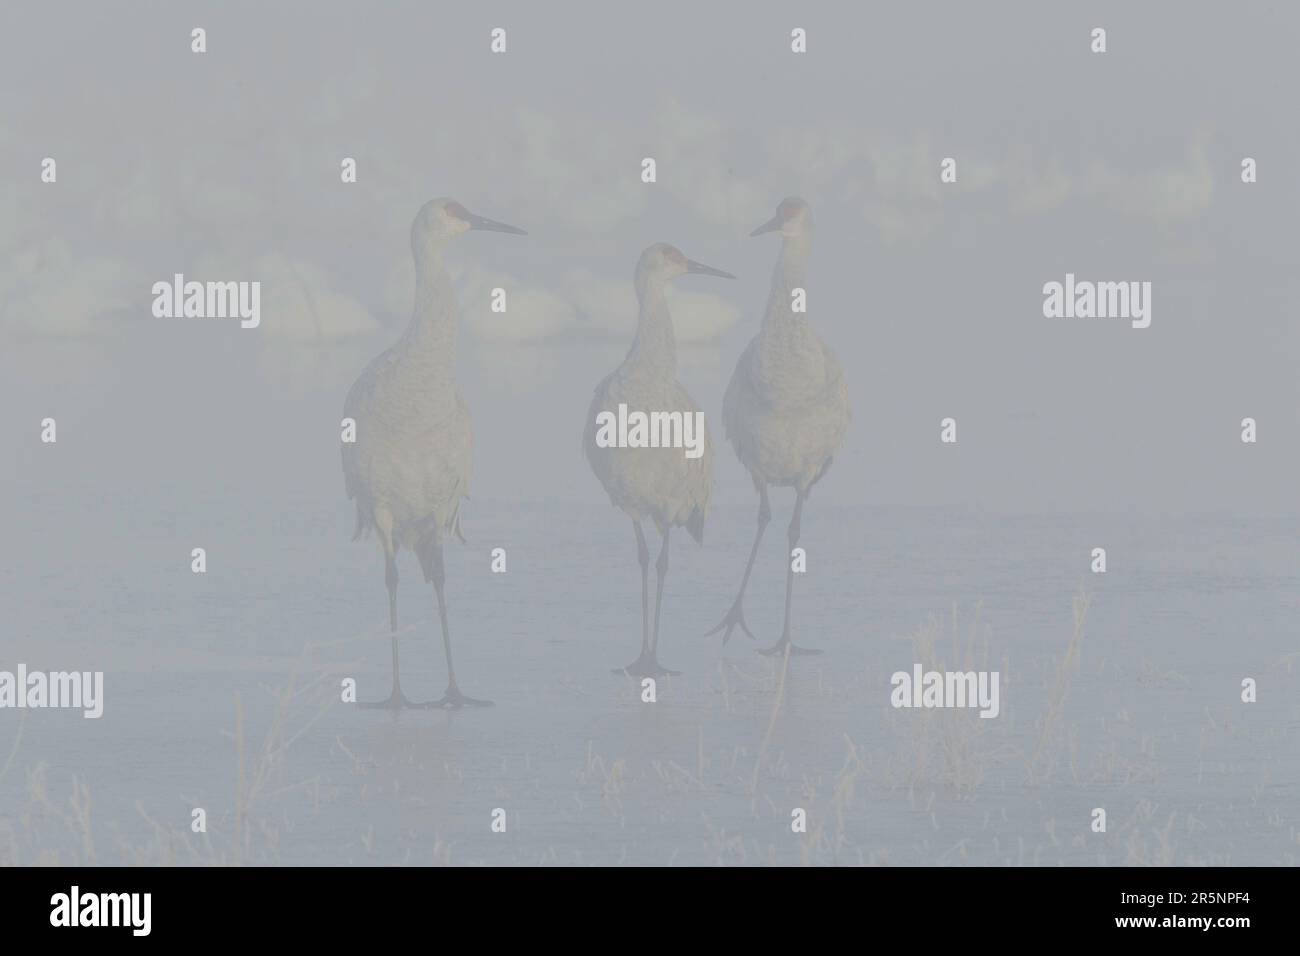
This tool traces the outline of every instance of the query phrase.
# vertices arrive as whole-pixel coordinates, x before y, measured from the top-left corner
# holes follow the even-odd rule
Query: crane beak
[[[782,223],[778,216],[774,216],[764,224],[753,230],[750,234],[751,238],[768,232],[780,230]]]
[[[687,273],[708,275],[730,279],[735,279],[736,277],[729,273],[703,264],[693,260],[687,259]]]
[[[468,214],[464,218],[470,225],[471,229],[475,230],[500,232],[517,235],[527,235],[526,231],[510,225],[472,214]]]

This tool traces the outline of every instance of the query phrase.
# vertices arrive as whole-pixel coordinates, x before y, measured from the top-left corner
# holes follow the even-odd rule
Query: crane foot
[[[419,703],[411,701],[404,696],[399,687],[395,687],[388,698],[378,701],[358,701],[356,706],[362,709],[386,709],[396,711],[404,709],[428,709],[431,705],[426,702]]]
[[[442,698],[425,706],[433,708],[454,709],[465,707],[488,707],[493,706],[493,702],[488,700],[472,698],[462,694],[454,683],[449,685]]]
[[[754,636],[748,627],[744,617],[742,601],[738,598],[721,622],[704,635],[708,637],[723,631],[723,645],[728,642],[734,629],[738,627],[752,640]]]
[[[761,649],[757,652],[766,656],[784,656],[787,652],[792,656],[814,656],[823,654],[822,649],[809,648],[794,644],[788,635],[782,637],[777,643],[768,648]]]
[[[656,655],[643,653],[636,661],[622,668],[613,669],[612,673],[625,676],[648,677],[679,676],[682,672],[666,669],[658,663]]]

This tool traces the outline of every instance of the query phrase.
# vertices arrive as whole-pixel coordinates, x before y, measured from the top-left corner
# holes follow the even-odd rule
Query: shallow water
[[[663,663],[684,673],[659,682],[655,704],[641,702],[638,682],[610,673],[639,649],[639,582],[631,531],[607,507],[474,502],[466,523],[471,543],[448,549],[448,588],[457,672],[465,692],[496,700],[490,710],[362,712],[340,701],[339,681],[356,677],[363,699],[387,693],[390,667],[382,563],[373,541],[348,545],[348,509],[333,497],[274,501],[235,494],[202,500],[209,571],[194,576],[187,564],[193,493],[153,489],[148,512],[63,491],[18,516],[0,583],[10,631],[5,658],[39,669],[105,670],[106,714],[96,722],[69,711],[4,711],[2,750],[22,731],[9,771],[0,784],[0,846],[10,862],[497,863],[1294,864],[1300,775],[1294,525],[1257,521],[1109,523],[1083,519],[819,508],[812,500],[803,525],[810,570],[796,579],[795,637],[825,654],[782,662],[757,655],[747,637],[703,637],[727,607],[752,535],[752,514],[736,507],[712,515],[705,546],[673,540],[660,646]],[[919,660],[1001,672],[1001,714],[891,709],[889,675]],[[429,589],[407,554],[399,588],[403,688],[415,699],[440,695],[446,675]],[[785,500],[778,499],[750,588],[746,614],[762,644],[777,636],[783,600]],[[1086,591],[1088,604],[1077,660],[1057,679],[1073,630],[1072,601]],[[69,812],[74,778],[90,797],[89,835]],[[1105,540],[1108,573],[1088,572],[1090,547]],[[1240,702],[1240,679],[1259,681],[1258,703]],[[507,549],[507,573],[489,572],[491,548]],[[190,833],[192,808],[206,809],[208,834]],[[1090,832],[1092,808],[1107,809],[1107,833]],[[808,833],[791,832],[792,808],[808,811]],[[47,543],[75,538],[85,546],[51,556]],[[493,809],[506,811],[506,833],[491,831]],[[917,649],[918,635],[930,634],[935,657]],[[242,708],[242,789],[236,701]]]

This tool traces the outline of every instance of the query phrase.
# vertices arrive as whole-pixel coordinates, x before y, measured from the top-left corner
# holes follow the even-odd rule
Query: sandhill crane
[[[779,204],[775,217],[753,231],[751,236],[779,230],[783,246],[774,270],[771,290],[761,330],[741,355],[724,396],[723,421],[725,434],[749,473],[759,494],[758,528],[737,596],[724,620],[708,634],[724,631],[724,644],[737,625],[752,638],[743,613],[743,597],[770,513],[768,486],[787,486],[795,488],[795,505],[788,533],[788,547],[792,551],[799,540],[802,509],[811,487],[826,473],[845,435],[850,417],[845,382],[836,359],[811,328],[803,311],[795,312],[793,291],[805,287],[805,267],[811,244],[811,222],[807,204],[800,198],[787,198]],[[789,633],[794,572],[792,560],[788,567],[783,632],[775,645],[762,653],[821,653],[794,644]]]
[[[449,532],[460,536],[459,502],[466,495],[471,471],[472,434],[466,405],[457,390],[453,372],[458,310],[450,279],[442,263],[442,250],[449,240],[471,229],[524,235],[523,230],[469,213],[461,204],[448,199],[433,199],[420,208],[411,228],[411,244],[417,272],[413,316],[403,339],[371,362],[348,392],[343,415],[356,421],[356,441],[342,444],[342,463],[348,497],[356,500],[356,528],[353,540],[374,529],[384,550],[392,648],[393,688],[387,700],[362,703],[362,707],[453,707],[490,704],[461,694],[454,673],[444,591],[443,539]],[[404,545],[418,556],[427,582],[434,583],[449,678],[446,694],[437,701],[415,705],[404,696],[400,686],[396,611],[397,552]]]
[[[642,636],[641,653],[635,662],[614,672],[638,676],[658,676],[678,673],[659,666],[657,655],[661,610],[671,528],[683,526],[701,544],[712,485],[712,448],[706,427],[701,429],[699,457],[688,457],[680,447],[601,447],[597,420],[606,412],[610,417],[627,410],[643,413],[680,413],[680,420],[695,419],[699,409],[677,380],[675,336],[665,297],[666,282],[688,273],[734,278],[731,274],[691,261],[673,246],[660,243],[648,247],[641,255],[635,273],[635,287],[640,306],[636,336],[623,363],[597,386],[587,418],[583,441],[587,458],[614,505],[631,518],[641,570]],[[657,584],[652,632],[649,619],[648,550],[641,524],[647,518],[653,521],[663,539],[656,564]]]

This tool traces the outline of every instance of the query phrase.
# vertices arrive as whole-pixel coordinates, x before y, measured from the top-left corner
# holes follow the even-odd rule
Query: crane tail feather
[[[703,545],[704,518],[705,518],[703,511],[697,507],[692,513],[687,523],[687,531],[698,544]]]

